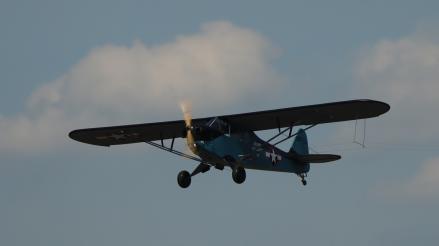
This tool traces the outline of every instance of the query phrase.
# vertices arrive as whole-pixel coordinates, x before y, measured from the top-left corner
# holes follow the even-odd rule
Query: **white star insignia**
[[[277,162],[282,160],[282,157],[280,155],[276,154],[274,149],[273,148],[271,152],[266,152],[266,157],[270,158],[272,162],[272,163],[274,166]]]

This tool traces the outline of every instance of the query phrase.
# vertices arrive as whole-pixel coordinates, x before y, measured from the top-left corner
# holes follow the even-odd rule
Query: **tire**
[[[182,188],[186,188],[190,186],[191,182],[191,176],[189,172],[185,170],[184,170],[178,173],[177,179],[178,185]]]
[[[240,184],[244,182],[246,178],[246,173],[244,168],[238,166],[233,169],[232,174],[233,181],[238,184]]]

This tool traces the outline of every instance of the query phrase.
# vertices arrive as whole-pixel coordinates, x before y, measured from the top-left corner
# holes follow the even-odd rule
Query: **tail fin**
[[[309,154],[309,150],[307,137],[306,132],[302,129],[300,129],[297,133],[297,135],[289,152],[289,157],[300,162],[305,163],[323,163],[335,161],[341,158],[339,155],[325,154]]]
[[[306,132],[302,129],[300,129],[297,133],[296,137],[289,152],[292,153],[294,153],[300,155],[308,155],[309,153],[308,142]]]

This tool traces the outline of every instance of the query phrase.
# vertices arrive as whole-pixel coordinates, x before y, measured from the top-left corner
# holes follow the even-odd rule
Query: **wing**
[[[69,137],[77,141],[90,144],[102,146],[106,146],[126,144],[168,139],[181,137],[185,137],[185,124],[183,120],[175,121],[152,123],[130,125],[118,126],[104,127],[85,129],[75,130],[69,133]]]
[[[376,117],[389,111],[390,107],[389,105],[383,102],[365,99],[361,100],[354,100],[337,102],[313,105],[272,110],[241,114],[219,117],[227,121],[234,127],[238,126],[244,129],[249,129],[255,131],[265,130],[292,126],[311,125],[338,122]]]
[[[387,112],[391,107],[387,104],[382,102],[370,100],[353,100],[347,101],[322,104],[256,112],[221,116],[217,116],[231,125],[232,132],[249,131],[258,131],[291,126],[310,125],[361,119],[376,117]],[[168,139],[181,137],[185,137],[185,125],[183,120],[178,121],[173,121],[131,125],[106,127],[74,130],[69,135],[72,139],[82,142],[95,145],[107,146]],[[201,125],[207,123],[212,117],[207,118],[193,119],[192,123],[195,125]]]

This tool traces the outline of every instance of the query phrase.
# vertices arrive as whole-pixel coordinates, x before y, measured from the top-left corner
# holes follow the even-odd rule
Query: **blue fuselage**
[[[206,161],[217,164],[219,166],[226,166],[233,167],[237,165],[247,169],[265,170],[270,171],[286,172],[300,174],[306,173],[309,171],[310,167],[309,163],[302,163],[289,158],[289,154],[264,141],[251,131],[247,132],[233,133],[229,135],[222,135],[211,140],[207,141],[196,141],[199,156]]]

